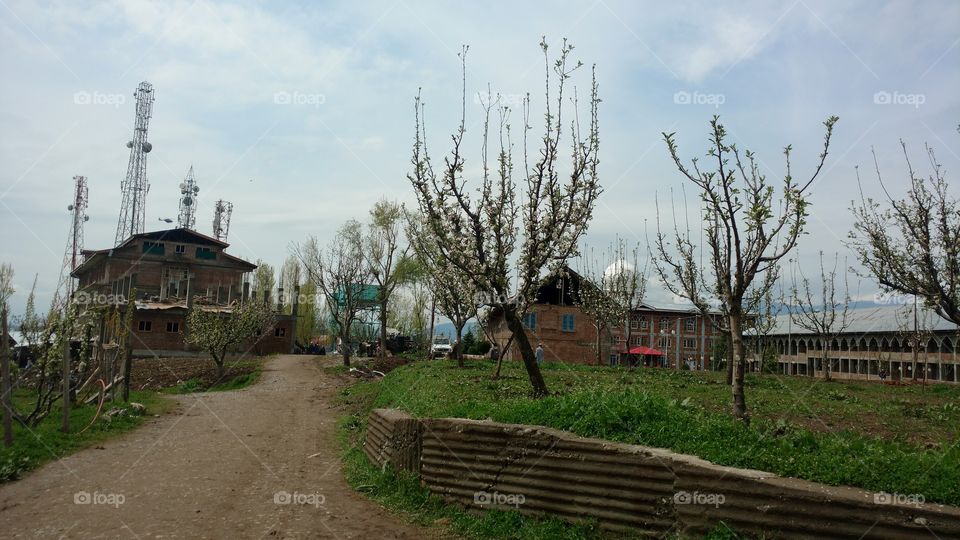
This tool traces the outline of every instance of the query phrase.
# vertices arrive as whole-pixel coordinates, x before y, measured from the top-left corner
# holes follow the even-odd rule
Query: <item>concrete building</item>
[[[270,298],[248,298],[248,287],[244,285],[244,275],[256,269],[256,265],[226,253],[227,243],[186,228],[177,228],[134,235],[115,248],[83,251],[84,260],[71,275],[80,281],[73,298],[83,305],[125,304],[131,292],[136,289],[136,311],[133,318],[133,353],[137,356],[173,356],[198,352],[184,340],[186,314],[191,308],[226,311],[240,301],[272,302]],[[249,345],[253,353],[291,352],[295,336],[295,315],[278,315],[275,325],[265,331],[256,342]]]
[[[960,359],[957,354],[958,328],[952,323],[921,307],[917,311],[915,331],[913,309],[913,305],[860,308],[852,311],[852,323],[844,333],[828,343],[794,323],[787,314],[778,317],[774,329],[765,336],[750,339],[754,351],[772,346],[776,353],[779,373],[823,377],[826,372],[822,354],[826,350],[832,376],[841,379],[879,380],[881,371],[885,373],[887,380],[925,379],[931,381],[960,383]],[[918,343],[914,362],[914,343]]]
[[[713,322],[694,309],[666,308],[643,304],[631,313],[629,329],[619,326],[603,330],[600,341],[601,355],[603,365],[619,365],[675,368],[710,369],[712,356],[718,334]],[[524,327],[532,346],[543,343],[546,361],[597,365],[595,319],[577,306],[575,290],[590,283],[573,270],[565,269],[562,273],[538,289],[535,302],[524,319]],[[505,321],[494,314],[491,320],[494,336],[498,343],[506,343],[510,335]],[[519,349],[513,344],[506,354],[505,359],[520,359]]]

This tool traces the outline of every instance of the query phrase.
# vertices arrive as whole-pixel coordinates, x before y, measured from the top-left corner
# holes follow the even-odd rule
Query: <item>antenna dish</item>
[[[73,211],[74,207],[73,203],[67,206],[68,211]]]
[[[132,141],[128,141],[126,144],[127,149],[128,148],[132,148],[133,147],[133,143]]]
[[[142,146],[143,150],[145,153],[149,153],[152,149],[152,144],[149,142],[144,142]]]

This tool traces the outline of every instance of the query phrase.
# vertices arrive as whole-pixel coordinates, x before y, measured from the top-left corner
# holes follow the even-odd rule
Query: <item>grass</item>
[[[62,409],[56,403],[50,414],[37,426],[29,429],[14,421],[14,445],[8,448],[0,446],[0,482],[14,480],[46,463],[65,456],[81,449],[89,447],[134,428],[142,423],[145,416],[166,412],[174,405],[172,401],[154,392],[143,392],[131,391],[129,401],[144,404],[147,413],[143,416],[126,414],[106,420],[103,414],[112,407],[124,407],[123,403],[105,403],[100,418],[85,431],[80,433],[91,421],[96,413],[96,405],[85,405],[72,408],[70,417],[71,433],[60,432]],[[32,393],[24,389],[14,392],[14,405],[19,411],[29,410]]]
[[[529,399],[529,384],[521,366],[506,362],[501,379],[491,379],[492,363],[471,361],[466,369],[459,369],[451,362],[416,362],[393,371],[380,382],[361,382],[343,391],[342,399],[361,414],[375,407],[396,407],[422,417],[460,417],[549,426],[586,436],[664,448],[700,457],[724,465],[757,469],[834,485],[851,485],[871,490],[923,495],[927,501],[960,505],[960,449],[957,444],[960,421],[960,388],[945,385],[894,387],[858,382],[828,382],[799,377],[747,376],[747,401],[754,419],[748,427],[728,415],[729,391],[722,374],[654,369],[618,369],[552,364],[544,366],[544,375],[553,394],[541,400]]]
[[[204,382],[199,378],[192,378],[170,387],[164,389],[163,392],[173,394],[185,394],[199,392],[209,392],[228,391],[241,389],[250,386],[258,381],[262,371],[262,363],[256,363],[256,367],[253,371],[241,374],[223,382],[221,382],[206,388]]]

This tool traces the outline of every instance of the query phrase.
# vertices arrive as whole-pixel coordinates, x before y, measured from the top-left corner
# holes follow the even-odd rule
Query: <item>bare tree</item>
[[[639,308],[642,303],[646,293],[647,268],[639,268],[639,244],[629,248],[623,239],[617,238],[609,253],[613,263],[607,268],[602,277],[603,291],[610,296],[617,308],[616,314],[619,318],[625,342],[625,351],[628,355],[632,336],[634,312]]]
[[[814,287],[800,269],[800,283],[794,277],[790,292],[792,298],[789,307],[791,319],[800,327],[812,333],[821,345],[821,361],[823,366],[825,379],[829,381],[832,377],[832,363],[828,353],[834,340],[848,329],[851,323],[850,305],[851,301],[846,271],[844,269],[842,298],[837,298],[837,270],[838,258],[835,254],[833,267],[828,271],[824,265],[823,252],[820,252],[820,295],[814,294]],[[811,377],[815,369],[810,369]]]
[[[377,301],[379,308],[379,355],[383,357],[387,355],[387,323],[389,302],[395,290],[405,280],[405,274],[409,272],[408,250],[410,246],[401,246],[402,235],[403,209],[398,203],[382,200],[376,203],[370,211],[370,221],[367,233],[363,240],[363,254],[368,267],[368,271],[377,287]]]
[[[590,256],[586,261],[581,271],[583,278],[572,292],[575,301],[581,310],[591,319],[595,332],[595,341],[594,345],[597,365],[603,365],[603,347],[602,338],[604,334],[609,334],[611,328],[623,319],[621,305],[615,301],[613,297],[602,289],[603,277],[603,270],[594,257]]]
[[[420,262],[420,266],[425,271],[433,298],[440,313],[454,325],[456,339],[451,356],[456,359],[459,367],[464,367],[463,346],[463,330],[469,320],[477,316],[477,292],[470,282],[465,282],[449,261],[441,255],[438,240],[431,228],[422,226],[423,220],[419,214],[408,212],[406,218],[407,236]]]
[[[254,272],[252,289],[259,292],[260,302],[267,303],[276,285],[275,270],[271,265],[259,259],[256,262],[257,267]]]
[[[960,326],[960,214],[957,210],[960,200],[948,193],[949,185],[932,149],[927,145],[926,154],[932,171],[926,179],[918,175],[911,164],[905,143],[901,141],[910,181],[910,188],[904,198],[895,200],[884,184],[874,151],[875,171],[886,200],[882,203],[864,195],[862,185],[860,202],[850,204],[855,219],[854,228],[849,234],[851,246],[857,254],[860,262],[885,290],[919,297],[942,318]],[[861,180],[857,169],[858,185]]]
[[[304,246],[296,247],[296,253],[303,263],[309,276],[323,297],[341,343],[341,352],[345,367],[350,365],[351,349],[350,345],[352,329],[361,311],[369,306],[364,294],[370,278],[363,256],[360,241],[362,227],[360,223],[351,219],[341,227],[325,251],[320,251],[315,238],[311,238]]]
[[[465,161],[463,151],[466,111],[466,46],[461,55],[463,66],[463,86],[460,123],[452,136],[452,148],[439,175],[435,170],[427,149],[422,103],[418,95],[415,101],[416,133],[412,158],[413,171],[408,175],[416,194],[420,212],[438,240],[440,255],[450,263],[462,280],[489,297],[489,304],[502,313],[517,345],[536,397],[547,395],[548,389],[537,364],[522,322],[545,275],[553,274],[578,252],[578,241],[586,230],[601,190],[597,173],[599,141],[597,118],[598,97],[596,78],[592,78],[589,102],[589,119],[582,133],[576,110],[578,106],[576,91],[568,104],[567,82],[581,63],[568,65],[573,47],[564,41],[559,58],[551,65],[545,38],[541,43],[546,69],[544,129],[538,153],[530,155],[528,144],[530,102],[528,95],[523,104],[523,175],[521,198],[517,201],[509,110],[488,94],[484,104],[480,181],[477,190],[470,190],[464,178]],[[491,112],[495,107],[499,114],[499,149],[494,172],[488,159]],[[562,179],[558,166],[561,140],[565,129],[570,129],[572,161],[566,179]],[[572,121],[566,125],[563,113],[565,103],[575,111]]]
[[[709,301],[713,298],[719,299],[722,313],[727,320],[733,356],[731,379],[734,417],[749,422],[744,392],[744,317],[749,315],[750,292],[761,295],[775,282],[775,272],[770,272],[795,246],[805,227],[809,203],[808,189],[820,173],[825,162],[836,117],[830,117],[824,123],[826,130],[822,152],[813,173],[805,183],[795,181],[790,167],[791,145],[784,149],[786,168],[779,195],[760,169],[755,156],[749,149],[742,153],[735,145],[727,143],[725,129],[716,116],[711,120],[710,147],[706,155],[715,165],[715,170],[701,170],[699,160],[694,158],[689,167],[682,163],[674,134],[663,134],[673,162],[683,176],[697,188],[702,202],[707,261],[704,265],[698,256],[700,252],[688,227],[683,231],[675,224],[672,239],[661,230],[658,216],[657,250],[660,256],[655,258],[658,272],[671,292],[688,299],[704,313],[709,313]],[[762,284],[754,283],[759,276]]]

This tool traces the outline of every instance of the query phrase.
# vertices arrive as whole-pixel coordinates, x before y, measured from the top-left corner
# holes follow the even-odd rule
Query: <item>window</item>
[[[647,329],[649,325],[648,321],[646,317],[647,316],[642,316],[640,317],[639,318],[639,327],[642,329]]]
[[[208,248],[204,247],[198,247],[196,250],[196,258],[206,260],[216,260],[216,253]]]
[[[694,338],[684,338],[683,341],[683,348],[686,349],[696,349],[696,339]]]
[[[175,253],[178,254],[184,254],[185,252],[185,248],[186,246],[181,244],[177,244],[175,248]]]
[[[524,326],[531,330],[535,330],[537,321],[536,317],[536,313],[531,313],[525,314],[523,321]]]
[[[660,320],[660,329],[663,330],[669,329],[670,323],[670,319],[667,317],[661,317]]]
[[[641,336],[637,336],[632,338],[632,345],[637,346],[642,346],[643,344],[643,337]]]
[[[662,337],[658,338],[658,348],[663,349],[665,349],[669,347],[669,339],[666,337]]]
[[[147,332],[151,331],[152,327],[152,321],[142,320],[138,322],[138,330],[142,332]]]
[[[285,337],[285,332],[286,328],[284,327],[277,327],[275,330],[275,337]]]
[[[570,313],[562,314],[561,330],[565,332],[573,332],[575,329],[575,315]]]
[[[164,255],[164,244],[162,243],[148,241],[144,241],[142,251],[144,254],[157,255]]]
[[[612,366],[616,366],[618,365],[618,361],[619,359],[617,354],[611,354],[609,357],[609,365]]]
[[[685,320],[685,330],[688,332],[695,332],[696,330],[696,319],[692,318],[689,318]]]
[[[167,333],[168,332],[174,333],[179,332],[179,322],[167,322],[166,329]]]
[[[617,344],[621,344],[625,343],[625,338],[622,336],[617,336],[615,340]]]
[[[630,323],[630,328],[633,329],[637,329],[639,326],[639,322],[636,318],[631,318]]]

